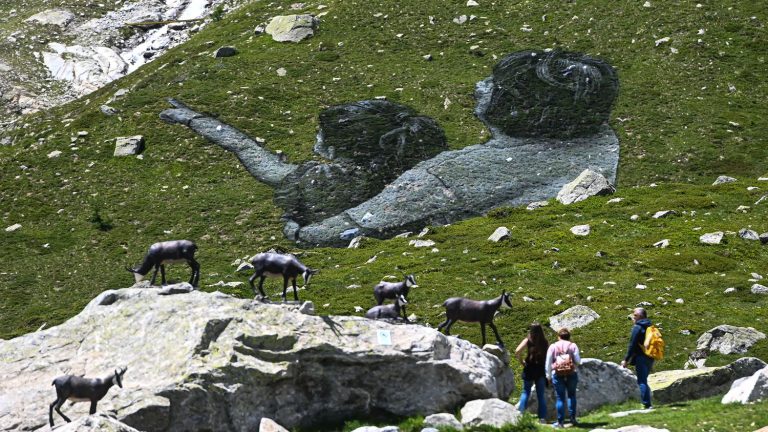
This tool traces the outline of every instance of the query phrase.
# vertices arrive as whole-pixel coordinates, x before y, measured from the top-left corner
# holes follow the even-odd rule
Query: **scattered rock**
[[[580,236],[586,236],[590,234],[590,225],[578,225],[573,227],[569,230],[575,235]]]
[[[733,403],[739,403],[744,404],[754,402],[768,398],[768,366],[747,377],[735,381],[726,395],[722,399],[722,404]]]
[[[447,413],[440,413],[427,416],[424,420],[424,425],[437,428],[442,426],[443,427],[449,427],[458,430],[462,430],[463,426],[453,414]]]
[[[71,11],[64,9],[51,9],[36,14],[26,19],[25,22],[30,23],[34,23],[42,25],[52,25],[62,27],[66,27],[74,20],[75,16]]]
[[[532,202],[527,205],[526,209],[529,210],[534,210],[538,208],[544,207],[549,205],[549,201],[535,201],[537,202]]]
[[[636,221],[640,219],[640,216],[636,214],[635,214],[630,217],[631,222],[632,221]]]
[[[348,246],[349,249],[358,249],[366,238],[365,236],[360,236],[352,239]]]
[[[157,295],[164,295],[185,294],[190,293],[196,289],[190,284],[185,282],[185,283],[166,285],[160,288]]]
[[[724,294],[728,294],[737,292],[737,289],[733,287],[729,287],[724,290]]]
[[[275,16],[270,22],[265,29],[266,33],[271,35],[273,39],[278,42],[299,42],[314,35],[315,30],[319,27],[319,19],[312,15],[289,15],[285,16]]]
[[[724,234],[723,232],[715,232],[711,233],[702,234],[699,239],[702,244],[707,244],[716,245],[721,244]]]
[[[266,417],[262,417],[259,426],[258,431],[261,432],[289,432],[289,431],[274,421]]]
[[[502,400],[495,398],[490,399],[478,400],[470,401],[461,408],[461,421],[463,425],[469,427],[490,426],[499,428],[509,424],[516,424],[522,416],[516,407]]]
[[[759,239],[762,245],[768,243],[768,232],[766,232],[759,235]]]
[[[460,25],[466,23],[468,19],[467,15],[462,15],[453,19],[453,22]]]
[[[758,341],[767,337],[764,333],[758,331],[751,327],[739,327],[728,325],[721,325],[704,333],[697,341],[697,349],[702,349],[711,352],[716,351],[724,354],[745,353]]]
[[[598,195],[603,195],[613,193],[615,189],[602,174],[586,169],[575,179],[571,182],[567,184],[559,191],[556,199],[560,202],[567,205],[584,200],[591,196]]]
[[[668,247],[670,243],[669,239],[664,239],[662,240],[657,242],[653,244],[654,247],[659,248],[664,248]]]
[[[614,203],[618,203],[624,200],[624,198],[616,197],[618,198],[613,198],[608,200],[607,203],[610,204]]]
[[[110,116],[116,115],[119,111],[116,109],[108,105],[101,105],[100,107],[100,111],[104,114]]]
[[[654,401],[665,403],[681,402],[714,396],[727,393],[736,379],[750,376],[766,366],[765,362],[756,358],[747,357],[739,359],[726,366],[718,367],[708,367],[685,370],[670,370],[651,374],[648,379],[649,384],[653,390]]]
[[[570,330],[586,326],[587,325],[600,317],[596,312],[587,306],[579,305],[570,308],[557,315],[549,318],[551,328],[556,331],[564,327]]]
[[[727,176],[721,175],[716,179],[712,185],[714,186],[729,183],[737,182],[738,180],[735,178]]]
[[[663,218],[678,214],[677,213],[677,212],[673,210],[663,210],[655,213],[652,217],[655,219]]]
[[[238,52],[236,48],[231,46],[225,46],[219,48],[215,51],[214,56],[215,58],[219,58],[235,56]]]
[[[13,232],[23,227],[21,226],[23,225],[16,223],[5,228],[5,231],[8,232]]]
[[[408,244],[417,248],[424,247],[431,247],[435,245],[435,242],[431,240],[411,240]]]
[[[134,135],[136,136],[122,137],[117,137],[115,146],[114,157],[138,155],[144,150],[145,141],[143,135]]]
[[[754,294],[768,294],[768,287],[755,283],[757,284],[753,284],[751,288],[751,292]]]
[[[510,230],[506,227],[502,226],[503,227],[498,227],[494,232],[488,239],[489,241],[496,242],[510,238],[511,234]]]
[[[759,241],[760,239],[758,233],[754,231],[749,229],[744,228],[740,230],[739,229],[738,236],[741,238],[746,240]]]
[[[479,3],[477,1],[473,0],[468,0],[466,4],[466,6],[472,7],[475,6],[479,6]]]

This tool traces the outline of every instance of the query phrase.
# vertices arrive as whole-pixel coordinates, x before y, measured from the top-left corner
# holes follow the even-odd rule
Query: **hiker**
[[[651,390],[647,382],[647,380],[654,363],[653,359],[644,353],[643,348],[647,328],[651,326],[651,322],[647,317],[647,312],[643,307],[634,308],[631,318],[634,324],[631,331],[630,339],[626,355],[624,359],[621,363],[622,368],[626,368],[628,363],[635,366],[638,386],[639,386],[642,403],[645,409],[652,409],[651,396]]]
[[[533,385],[535,384],[536,388],[538,407],[537,413],[539,420],[542,424],[546,422],[547,411],[545,394],[546,378],[546,357],[549,344],[544,334],[542,326],[538,322],[534,322],[530,326],[528,334],[520,343],[515,351],[515,356],[523,367],[522,377],[524,385],[518,408],[519,412],[524,412],[527,407]],[[523,351],[526,351],[525,358],[523,356]]]
[[[578,346],[570,341],[571,335],[567,328],[563,328],[558,331],[558,341],[549,346],[545,363],[546,367],[546,374],[549,381],[554,385],[556,397],[557,422],[553,423],[553,427],[564,427],[564,422],[566,403],[566,393],[570,422],[574,425],[578,424],[576,417],[577,408],[576,391],[578,380],[577,366],[581,364],[581,360]]]

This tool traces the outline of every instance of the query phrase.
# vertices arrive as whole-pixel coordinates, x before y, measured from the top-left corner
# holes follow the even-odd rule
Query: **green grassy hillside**
[[[765,32],[766,12],[759,2],[665,2],[614,4],[594,0],[517,2],[481,1],[480,7],[466,7],[464,1],[436,2],[409,0],[370,2],[341,0],[306,3],[305,12],[324,13],[317,36],[298,44],[280,44],[252,29],[277,14],[290,13],[290,1],[251,2],[142,69],[81,100],[25,119],[24,126],[11,134],[16,144],[0,147],[0,228],[20,222],[21,230],[0,233],[0,337],[9,338],[68,319],[102,290],[129,286],[134,279],[122,267],[139,262],[151,242],[184,237],[198,242],[204,290],[219,281],[246,281],[247,275],[235,275],[232,260],[275,246],[294,250],[282,236],[271,188],[252,180],[233,156],[182,127],[163,124],[157,116],[171,96],[266,140],[266,148],[283,151],[291,162],[311,160],[319,110],[331,105],[383,96],[438,119],[453,149],[485,141],[490,134],[474,116],[473,84],[487,76],[498,58],[522,48],[560,48],[602,57],[617,67],[622,87],[610,121],[622,145],[616,204],[601,196],[568,207],[554,203],[539,210],[501,209],[486,217],[429,230],[437,251],[412,248],[407,239],[367,240],[361,249],[314,249],[301,252],[304,262],[323,271],[300,297],[314,301],[322,314],[354,314],[354,306],[371,307],[371,287],[386,275],[416,274],[420,288],[413,290],[409,310],[434,327],[442,320],[440,303],[449,296],[489,298],[507,290],[513,293],[514,310],[506,310],[496,319],[507,345],[517,344],[531,320],[543,320],[576,304],[590,305],[602,318],[573,334],[586,356],[621,361],[629,328],[626,315],[638,302],[649,301],[651,318],[663,327],[669,355],[659,368],[680,368],[702,332],[723,323],[765,330],[766,297],[749,294],[751,272],[766,275],[767,248],[734,235],[742,227],[765,233],[768,203],[755,204],[768,187],[756,179],[766,173],[768,127]],[[148,144],[142,158],[112,158],[115,136],[143,134]],[[701,246],[697,237],[709,231],[729,231],[723,246]],[[493,245],[485,239],[501,224],[512,229],[512,240]],[[238,56],[214,60],[210,54],[221,45],[236,46]],[[479,343],[478,326],[455,325],[454,332]],[[591,224],[592,235],[575,238],[568,229],[577,224]],[[709,186],[720,173],[740,178],[738,184]],[[750,353],[768,361],[768,342],[762,341]],[[672,208],[679,213],[668,219],[651,219],[653,212]],[[188,269],[176,265],[170,269],[172,279],[187,279]],[[119,116],[107,117],[98,108],[105,102],[120,110]],[[248,288],[218,288],[240,296],[252,296]],[[668,237],[671,247],[657,250],[651,244]],[[723,364],[735,357],[715,356],[708,364]],[[477,16],[461,25],[451,21],[460,15]],[[109,102],[118,89],[129,89],[125,97]],[[727,287],[737,287],[737,294],[722,294]],[[60,157],[46,156],[59,149]]]

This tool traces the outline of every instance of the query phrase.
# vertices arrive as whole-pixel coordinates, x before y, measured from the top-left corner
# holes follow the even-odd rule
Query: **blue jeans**
[[[543,376],[535,380],[524,380],[524,386],[518,408],[519,412],[524,412],[527,407],[532,388],[535,382],[537,395],[538,409],[537,413],[539,419],[546,419],[547,413],[546,396],[545,394],[546,378]]]
[[[637,355],[635,359],[635,365],[636,369],[637,381],[640,391],[641,400],[646,409],[652,405],[651,398],[651,390],[648,384],[647,380],[654,363],[653,359],[644,355]]]
[[[576,400],[576,391],[578,380],[578,373],[572,373],[574,374],[559,377],[553,374],[552,382],[555,389],[556,397],[556,407],[558,423],[563,424],[565,415],[566,395],[567,393],[567,402],[570,419],[573,423],[576,418],[577,403]]]

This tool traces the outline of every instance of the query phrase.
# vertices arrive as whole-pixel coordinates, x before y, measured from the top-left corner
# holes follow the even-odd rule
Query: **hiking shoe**
[[[552,427],[555,428],[563,428],[565,427],[563,423],[555,422],[553,424],[552,422]]]

